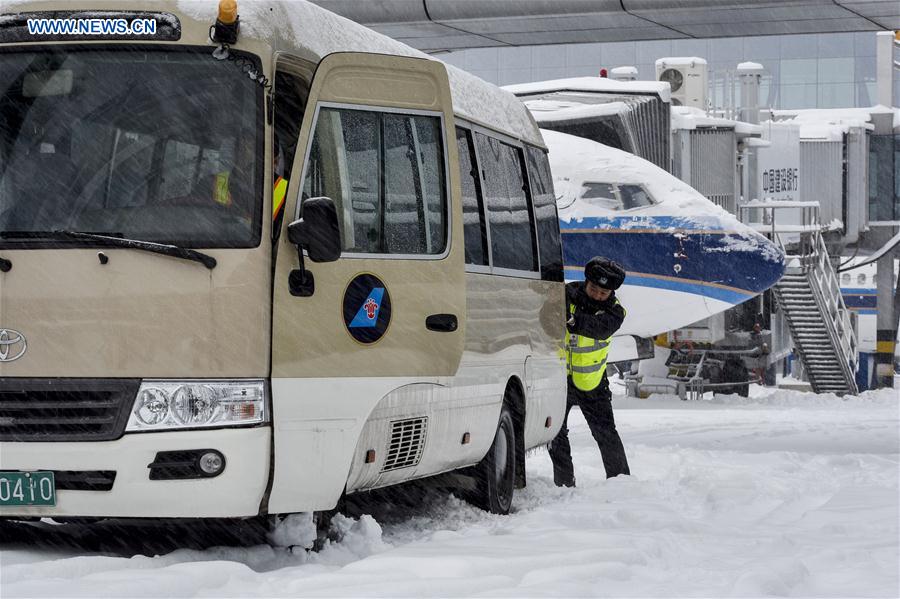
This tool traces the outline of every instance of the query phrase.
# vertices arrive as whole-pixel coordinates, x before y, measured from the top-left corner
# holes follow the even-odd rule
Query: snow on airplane
[[[685,183],[642,158],[583,138],[541,129],[548,148],[562,236],[566,280],[583,280],[583,266],[593,255],[604,255],[621,263],[629,274],[617,294],[629,313],[619,334],[649,337],[691,324],[741,303],[770,288],[781,276],[784,269],[784,254],[775,244],[742,223]]]

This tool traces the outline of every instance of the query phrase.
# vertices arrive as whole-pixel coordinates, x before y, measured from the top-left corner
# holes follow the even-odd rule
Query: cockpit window
[[[621,209],[612,184],[606,183],[595,183],[589,182],[584,184],[581,196],[581,199],[595,206],[612,210],[617,210]]]
[[[585,182],[582,188],[581,199],[591,205],[601,208],[614,211],[624,211],[655,204],[654,200],[643,186],[636,184],[625,184],[598,182]]]

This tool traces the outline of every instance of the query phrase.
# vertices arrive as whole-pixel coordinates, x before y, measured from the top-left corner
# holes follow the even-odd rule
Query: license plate
[[[21,506],[25,505],[52,506],[56,504],[54,472],[44,471],[36,471],[34,472],[0,472],[0,506]]]

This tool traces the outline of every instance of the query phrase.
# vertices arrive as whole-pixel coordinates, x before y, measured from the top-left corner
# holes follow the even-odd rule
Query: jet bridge
[[[526,104],[540,127],[582,137],[634,154],[666,170],[670,171],[670,97],[668,84],[657,82],[624,82],[598,77],[583,77],[513,85],[503,88],[513,93]]]

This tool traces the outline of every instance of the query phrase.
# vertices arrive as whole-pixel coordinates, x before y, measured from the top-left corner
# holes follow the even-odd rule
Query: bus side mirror
[[[302,203],[302,218],[288,224],[288,240],[297,246],[299,267],[289,273],[289,288],[292,296],[307,297],[313,295],[315,286],[313,274],[305,269],[303,251],[306,250],[312,262],[332,262],[337,260],[341,253],[341,243],[336,209],[332,200],[326,197],[309,198]]]
[[[288,226],[288,237],[290,242],[298,246],[299,251],[306,250],[312,262],[332,262],[337,260],[341,253],[341,243],[336,209],[332,200],[327,197],[317,197],[308,199],[302,203],[302,218],[292,222]]]

